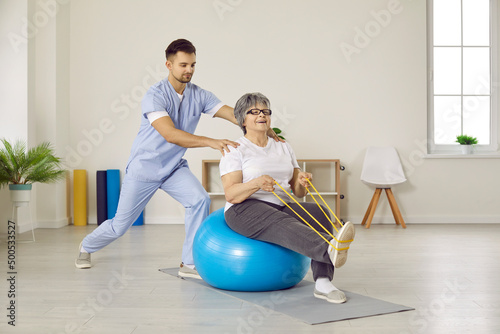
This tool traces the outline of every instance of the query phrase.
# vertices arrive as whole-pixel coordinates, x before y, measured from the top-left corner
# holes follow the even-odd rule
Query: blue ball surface
[[[310,258],[275,244],[265,242],[248,238],[235,232],[228,227],[224,218],[224,207],[214,212],[206,218],[198,230],[194,239],[193,250],[194,263],[201,277],[209,284],[217,288],[236,291],[271,291],[289,288],[299,283],[305,276],[310,266]]]

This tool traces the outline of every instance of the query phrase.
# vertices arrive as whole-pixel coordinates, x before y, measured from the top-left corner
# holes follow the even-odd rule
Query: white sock
[[[331,292],[331,291],[338,290],[327,277],[319,277],[316,281],[315,288],[320,292],[325,293],[327,294]]]
[[[82,245],[80,251],[82,253],[90,253],[84,249]]]
[[[196,267],[193,265],[183,264],[184,266],[190,269],[194,269]]]

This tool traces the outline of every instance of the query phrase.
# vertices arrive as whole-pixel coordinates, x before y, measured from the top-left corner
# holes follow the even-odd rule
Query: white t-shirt
[[[229,146],[230,152],[221,158],[219,167],[221,177],[226,174],[237,171],[242,171],[243,183],[259,177],[263,175],[269,175],[275,180],[289,193],[291,189],[289,183],[293,176],[294,169],[299,167],[294,153],[291,147],[288,143],[278,142],[269,138],[266,147],[260,147],[254,144],[245,137],[241,137],[236,141],[241,145],[236,148]],[[252,194],[249,198],[265,201],[280,205],[285,205],[271,192],[260,190]],[[277,184],[274,192],[287,202],[289,198]],[[231,207],[232,203],[226,202],[225,211]]]

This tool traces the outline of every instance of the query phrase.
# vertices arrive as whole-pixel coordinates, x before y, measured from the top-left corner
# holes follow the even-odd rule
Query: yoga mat
[[[86,170],[78,170],[73,170],[73,207],[74,213],[73,224],[75,225],[82,226],[87,224],[87,177]]]
[[[138,218],[133,224],[133,226],[138,226],[143,225],[143,217],[144,211],[143,211]]]
[[[159,271],[179,278],[185,280],[187,284],[195,284],[219,292],[219,293],[251,303],[259,307],[263,307],[273,312],[279,312],[312,325],[385,314],[414,310],[414,308],[388,302],[374,298],[361,295],[343,290],[347,298],[347,302],[342,304],[333,304],[313,296],[314,283],[309,281],[304,280],[292,288],[283,290],[263,292],[242,292],[222,290],[212,287],[202,280],[191,278],[181,278],[177,275],[179,268],[166,268]],[[221,306],[225,300],[220,300]],[[214,304],[214,308],[218,307]]]
[[[109,169],[106,171],[107,183],[107,219],[112,219],[115,215],[117,210],[120,191],[120,169]]]
[[[99,225],[107,219],[107,171],[103,170],[98,170],[96,173],[96,197],[97,219],[97,224]]]

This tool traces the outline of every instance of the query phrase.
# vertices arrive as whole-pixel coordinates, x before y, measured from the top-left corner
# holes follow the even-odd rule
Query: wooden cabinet
[[[342,168],[338,159],[297,159],[298,163],[302,170],[313,174],[313,178],[312,182],[317,191],[335,213],[337,217],[340,217],[340,201],[341,197],[340,190],[340,171]],[[212,200],[211,208],[211,212],[225,206],[225,199],[219,171],[219,160],[202,160],[202,185],[208,193]],[[309,194],[298,201],[314,202]],[[311,191],[319,204],[323,204],[322,200],[317,195],[311,187]]]
[[[339,159],[298,159],[299,166],[301,167],[302,171],[306,171],[312,173],[313,177],[312,183],[318,192],[328,205],[334,212],[337,217],[340,217],[340,201],[341,197],[340,190],[340,172],[341,168]],[[323,204],[321,197],[320,199],[311,187],[310,190],[318,202],[318,203]],[[313,200],[309,194],[301,200],[309,202],[313,202]]]

